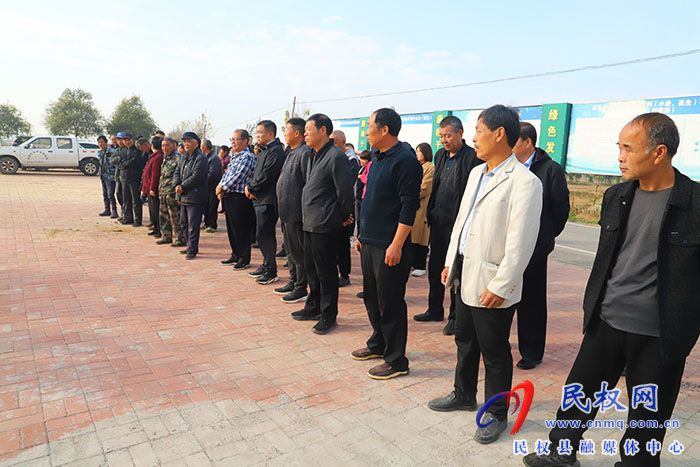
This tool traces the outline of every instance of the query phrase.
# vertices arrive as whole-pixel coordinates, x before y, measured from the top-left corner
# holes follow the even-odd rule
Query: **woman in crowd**
[[[426,218],[427,206],[432,188],[434,171],[434,167],[432,163],[433,157],[432,147],[427,143],[420,143],[416,149],[416,155],[419,161],[422,165],[423,173],[420,195],[420,206],[417,211],[411,234],[413,261],[413,269],[412,276],[420,277],[426,275],[426,261],[428,250],[430,231]]]

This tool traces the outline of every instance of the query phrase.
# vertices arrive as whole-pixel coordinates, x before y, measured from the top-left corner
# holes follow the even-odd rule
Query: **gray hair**
[[[203,139],[201,143],[209,150],[212,150],[213,148],[212,142],[208,139]]]

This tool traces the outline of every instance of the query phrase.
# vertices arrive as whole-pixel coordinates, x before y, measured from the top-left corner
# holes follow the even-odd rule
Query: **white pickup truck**
[[[99,170],[99,158],[98,154],[99,148],[95,143],[79,139],[73,136],[35,136],[16,146],[0,146],[0,173],[9,175],[14,174],[21,168],[25,169],[44,170],[54,168],[69,168],[80,169],[85,175],[92,176],[97,175]]]

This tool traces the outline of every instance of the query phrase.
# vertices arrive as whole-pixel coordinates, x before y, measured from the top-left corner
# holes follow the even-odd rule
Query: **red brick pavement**
[[[423,406],[431,398],[450,391],[455,359],[454,341],[442,335],[442,323],[417,324],[410,319],[408,353],[411,364],[411,375],[382,383],[366,377],[368,365],[350,360],[349,351],[362,346],[370,331],[363,305],[355,296],[361,283],[357,256],[353,255],[352,286],[340,290],[338,328],[326,337],[310,333],[312,323],[291,321],[289,313],[300,307],[283,304],[271,290],[283,282],[288,272],[280,268],[281,282],[273,286],[259,286],[244,272],[236,272],[218,262],[228,256],[226,235],[222,230],[213,234],[202,233],[199,257],[189,262],[172,247],[155,245],[145,228],[125,227],[95,215],[102,209],[98,180],[73,173],[20,173],[15,176],[0,176],[0,449],[0,460],[9,460],[27,450],[83,430],[103,421],[139,412],[160,412],[204,402],[231,400],[242,405],[288,402],[329,414],[342,409],[359,417],[381,407],[397,410]],[[545,415],[555,413],[564,380],[581,340],[581,301],[588,270],[552,262],[549,273],[550,311],[547,353],[543,364],[531,372],[515,371],[514,382],[529,378],[537,387],[535,406]],[[689,360],[677,411],[685,414],[686,421],[698,426],[700,370],[696,351]],[[410,316],[425,310],[427,293],[427,278],[410,278],[407,295]],[[259,251],[254,250],[253,265],[260,261]],[[512,340],[516,359],[517,338]]]

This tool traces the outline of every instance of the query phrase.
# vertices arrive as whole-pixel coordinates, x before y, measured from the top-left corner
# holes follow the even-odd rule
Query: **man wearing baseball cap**
[[[185,132],[182,137],[185,152],[180,159],[173,177],[173,184],[176,193],[180,199],[180,221],[183,233],[187,241],[187,249],[181,251],[188,260],[195,258],[198,253],[198,249],[200,229],[204,207],[207,202],[207,180],[208,166],[206,158],[199,148],[200,139],[195,132]]]

